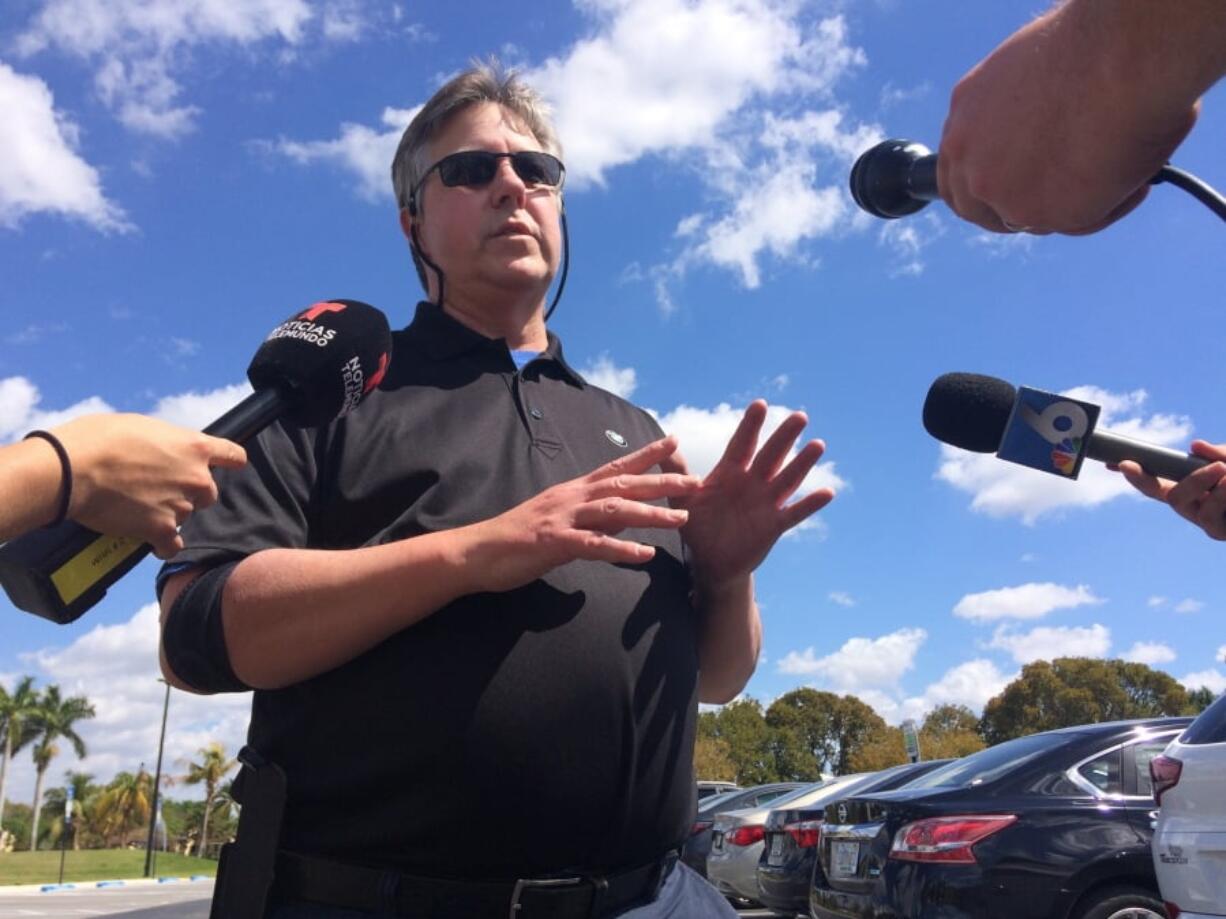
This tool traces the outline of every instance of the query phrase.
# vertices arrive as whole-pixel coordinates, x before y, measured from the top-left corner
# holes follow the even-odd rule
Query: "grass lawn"
[[[110,849],[98,850],[66,851],[64,866],[64,882],[74,882],[139,878],[144,876],[145,851],[141,850]],[[55,883],[59,878],[60,851],[0,853],[0,885]],[[167,876],[216,875],[217,861],[169,853],[157,852],[154,870],[155,876]]]

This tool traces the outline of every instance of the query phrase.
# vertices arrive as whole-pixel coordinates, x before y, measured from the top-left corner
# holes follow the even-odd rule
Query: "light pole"
[[[153,868],[154,838],[158,812],[160,785],[160,780],[170,692],[170,684],[159,678],[166,688],[165,694],[158,753],[151,806],[150,826],[148,835],[144,873],[145,877],[151,877]]]

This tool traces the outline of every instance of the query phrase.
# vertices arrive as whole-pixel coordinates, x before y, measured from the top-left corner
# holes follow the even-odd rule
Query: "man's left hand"
[[[808,420],[802,411],[790,414],[759,450],[757,441],[767,414],[767,403],[758,399],[749,406],[720,459],[696,493],[670,501],[675,506],[689,510],[689,519],[680,532],[689,549],[696,585],[706,589],[716,589],[747,577],[762,562],[780,536],[828,504],[835,497],[832,489],[821,488],[792,503],[787,503],[825,451],[821,440],[810,440],[789,463],[783,464]],[[688,474],[686,462],[678,451],[661,463],[662,471]]]
[[[1212,461],[1176,483],[1147,474],[1135,461],[1125,461],[1118,464],[1118,469],[1136,489],[1149,497],[1169,504],[1175,512],[1203,530],[1209,537],[1219,541],[1226,540],[1226,444],[1213,445],[1201,440],[1192,442],[1192,453]]]

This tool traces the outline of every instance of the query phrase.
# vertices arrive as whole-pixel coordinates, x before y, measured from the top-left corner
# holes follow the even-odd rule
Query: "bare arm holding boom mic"
[[[207,427],[204,433],[242,443],[279,418],[299,427],[317,427],[351,411],[378,385],[389,365],[392,339],[385,315],[360,301],[336,300],[318,303],[275,327],[259,350],[247,371],[255,392]],[[29,533],[0,545],[0,584],[16,607],[59,623],[72,622],[102,599],[107,589],[150,553],[152,547],[136,538],[101,534],[69,519]]]

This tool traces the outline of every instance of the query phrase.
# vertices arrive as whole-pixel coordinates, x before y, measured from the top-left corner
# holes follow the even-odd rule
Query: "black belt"
[[[275,888],[279,899],[299,900],[394,916],[466,919],[602,919],[653,901],[678,858],[675,850],[655,862],[607,876],[569,876],[488,882],[421,877],[388,870],[343,864],[282,850],[276,859]]]

